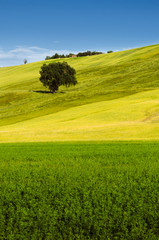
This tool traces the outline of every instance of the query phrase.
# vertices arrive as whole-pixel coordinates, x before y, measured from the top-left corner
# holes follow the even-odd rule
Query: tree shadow
[[[33,90],[31,91],[37,93],[50,94],[56,94],[57,92],[53,93],[47,90]],[[65,91],[58,91],[59,94],[60,93],[65,94]]]
[[[52,92],[45,90],[34,90],[31,92],[39,93],[48,94],[52,94]]]

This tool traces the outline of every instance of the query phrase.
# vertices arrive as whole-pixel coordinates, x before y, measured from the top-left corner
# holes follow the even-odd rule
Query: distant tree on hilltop
[[[25,65],[27,63],[27,59],[25,57],[24,62]]]
[[[50,56],[46,56],[45,60],[49,60],[50,58]]]
[[[92,51],[94,52],[88,51],[84,52],[80,52],[76,55],[77,54],[70,53],[66,55],[62,54],[63,55],[60,55],[56,53],[52,57],[48,56],[46,56],[45,60],[54,59],[61,58],[65,58],[78,57],[89,56],[103,54],[102,52]]]

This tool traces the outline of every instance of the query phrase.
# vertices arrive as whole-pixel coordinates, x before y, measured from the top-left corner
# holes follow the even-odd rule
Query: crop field
[[[159,144],[155,142],[80,142],[60,143],[0,143],[0,239],[12,239],[16,240],[35,239],[41,240],[64,239],[94,239],[112,240],[116,239],[135,240],[155,240],[159,239],[159,176]]]
[[[159,140],[159,49],[159,45],[154,45],[141,48],[107,54],[77,58],[51,60],[27,64],[19,66],[0,68],[0,142],[22,142],[69,141],[82,141],[119,140]],[[39,71],[43,63],[55,62],[56,61],[67,61],[69,65],[75,68],[78,85],[69,88],[61,87],[57,93],[51,94],[43,87],[39,80]]]

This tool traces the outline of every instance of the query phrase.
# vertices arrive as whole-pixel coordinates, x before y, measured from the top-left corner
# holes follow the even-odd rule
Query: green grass
[[[159,144],[154,142],[143,143],[136,142],[84,143],[42,143],[0,144],[0,179],[1,183],[0,190],[0,239],[28,239],[50,240],[71,239],[97,239],[112,240],[116,239],[123,240],[155,240],[159,239],[159,231],[158,227],[159,223],[159,157]]]
[[[45,61],[28,64],[14,67],[0,68],[0,142],[42,141],[77,140],[95,140],[132,139],[159,139],[157,132],[159,129],[158,118],[159,120],[159,102],[158,98],[159,90],[159,44],[147,47],[109,54],[87,57],[65,59],[70,65],[76,69],[77,75],[78,85],[70,88],[61,87],[58,93],[52,94],[39,92],[45,90],[39,80],[39,72],[40,68]],[[50,60],[45,63],[64,60]]]
[[[19,240],[31,239],[46,240],[74,239],[133,240],[159,240],[159,178],[158,174],[159,170],[159,96],[159,45],[156,45],[114,53],[88,57],[67,59],[68,63],[76,69],[78,85],[70,88],[61,87],[56,94],[43,93],[44,89],[39,80],[39,69],[45,61],[12,67],[0,68],[0,142],[5,142],[0,144],[0,239]],[[51,60],[47,63],[64,60]],[[124,140],[122,143],[114,140]]]

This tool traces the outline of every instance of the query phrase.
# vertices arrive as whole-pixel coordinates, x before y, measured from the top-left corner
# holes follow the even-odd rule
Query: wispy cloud
[[[57,40],[53,42],[57,44],[61,42]]]
[[[0,49],[0,66],[9,66],[23,64],[24,59],[26,58],[28,62],[40,61],[45,59],[46,56],[51,56],[55,54],[55,53],[62,54],[67,54],[71,52],[68,50],[53,50],[45,48],[41,48],[36,46],[28,47],[19,46],[14,49],[8,50],[10,51],[5,51],[2,49]]]

